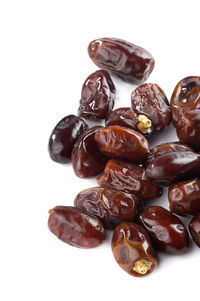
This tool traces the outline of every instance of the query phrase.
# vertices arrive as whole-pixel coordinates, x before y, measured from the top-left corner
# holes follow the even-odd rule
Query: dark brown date
[[[71,154],[71,153],[73,146],[80,135],[88,129],[88,127],[86,123],[81,118],[74,115],[69,115],[60,120],[59,122],[55,127],[52,132],[50,137],[49,142],[48,148],[51,159],[59,163],[65,163],[69,161]]]
[[[125,107],[123,108],[119,108],[113,111],[108,117],[106,121],[106,126],[117,125],[126,127],[130,128],[139,132],[145,136],[149,136],[152,132],[153,129],[151,120],[145,115],[141,114],[139,114],[132,109],[132,108]]]
[[[98,130],[95,135],[95,139],[97,146],[101,153],[111,158],[118,158],[130,160],[136,163],[142,163],[145,159],[149,151],[149,144],[145,137],[139,133],[131,129],[125,127],[117,126],[108,126],[110,127],[103,128],[103,127]]]
[[[123,222],[116,227],[113,234],[112,243],[112,251],[115,259],[119,266],[123,269],[128,273],[133,276],[139,277],[147,275],[153,272],[157,265],[157,259],[155,253],[148,235],[146,231],[140,226],[134,223],[128,222]]]
[[[199,173],[200,165],[200,155],[196,153],[190,148],[184,145],[179,144],[175,143],[166,143],[168,144],[163,144],[153,148],[150,153],[149,156],[146,169],[146,176],[152,181],[157,184],[167,186],[172,184],[172,183],[193,178],[193,177]]]
[[[136,215],[140,212],[143,207],[143,202],[134,195],[123,192],[117,190],[113,190],[99,187],[94,187],[81,191],[76,197],[74,203],[75,206],[99,217],[102,222],[107,229],[114,229],[116,225],[123,221],[133,221]]]
[[[115,96],[115,87],[110,76],[106,71],[102,70],[98,70],[90,75],[85,81],[82,87],[81,99],[79,108],[78,113],[79,116],[90,119],[103,119],[107,117],[113,109]]]
[[[189,237],[188,233],[180,219],[164,208],[160,206],[149,206],[140,216],[140,221],[147,231],[155,246],[157,250],[171,254],[182,253],[186,251],[189,245]]]
[[[153,127],[153,129],[155,132],[163,130],[170,123],[171,119],[171,112],[168,100],[163,90],[156,84],[148,83],[149,84],[144,84],[138,87],[132,92],[131,99],[132,105],[132,109],[139,114],[144,114],[151,120]]]
[[[170,211],[173,213],[181,215],[188,215],[186,214],[194,215],[200,212],[200,179],[196,179],[192,180],[186,181],[179,183],[177,183],[169,187],[168,197],[169,199],[170,207]]]
[[[90,57],[97,66],[104,69],[110,71],[124,80],[135,83],[140,83],[145,81],[149,76],[154,68],[155,62],[152,56],[149,52],[142,48],[126,41],[120,39],[112,38],[101,38],[103,39],[98,39],[91,42],[88,47],[88,52]]]
[[[96,133],[101,127],[100,126],[96,126],[91,128],[87,131],[81,135],[75,144],[72,151],[71,158],[73,168],[76,175],[81,178],[89,177],[93,177],[97,175],[103,171],[105,165],[108,160],[107,158],[102,155],[97,148],[96,143],[94,139],[94,137]]]
[[[97,217],[87,213],[82,210],[78,208],[67,206],[57,206],[49,211],[50,214],[48,222],[49,230],[54,234],[61,240],[73,246],[81,248],[92,248],[98,246],[105,238],[105,232],[104,228],[102,224]]]
[[[196,243],[199,248],[200,248],[200,213],[197,214],[197,215],[193,217],[189,225],[189,230],[195,243]]]
[[[200,76],[191,76],[183,79],[179,82],[175,88],[171,98],[171,104],[172,116],[173,122],[176,128],[178,137],[181,142],[187,144],[197,151],[200,151]]]
[[[97,181],[100,186],[103,187],[120,190],[129,193],[136,195],[140,199],[146,200],[151,199],[158,197],[162,194],[162,188],[156,186],[147,179],[145,173],[145,169],[132,163],[119,160],[109,160],[104,170],[104,175],[98,177]]]

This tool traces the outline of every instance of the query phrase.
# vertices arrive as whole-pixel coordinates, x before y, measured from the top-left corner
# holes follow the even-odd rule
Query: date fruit
[[[109,115],[112,110],[114,105],[115,93],[115,87],[110,76],[106,71],[102,70],[98,70],[90,75],[88,77],[83,84],[79,109],[78,111],[78,115],[84,118],[93,119],[105,119]]]
[[[71,158],[73,168],[76,175],[81,178],[89,177],[93,177],[97,175],[103,171],[105,165],[108,160],[97,148],[96,143],[94,139],[94,137],[96,133],[101,127],[100,126],[96,126],[91,128],[80,136],[74,146],[72,151]]]
[[[94,40],[89,44],[88,49],[88,53],[90,57],[97,66],[101,68],[109,71],[126,81],[132,82],[138,84],[145,81],[151,73],[153,69],[155,64],[155,60],[149,52],[142,48],[126,41],[120,39],[112,38],[102,38]]]
[[[168,197],[169,199],[170,207],[170,211],[173,213],[181,215],[194,215],[200,212],[200,179],[192,179],[194,180],[185,181],[180,183],[176,183],[173,185],[169,187]]]
[[[149,144],[145,137],[139,133],[131,129],[125,127],[117,126],[108,126],[110,127],[103,128],[103,127],[98,130],[95,135],[95,139],[97,146],[101,153],[102,153],[108,157],[113,158],[118,158],[130,160],[136,163],[142,163],[145,159],[149,151]]]
[[[60,120],[59,122],[55,127],[52,132],[50,137],[49,142],[48,148],[51,159],[59,163],[65,163],[69,161],[71,154],[72,149],[79,136],[88,129],[88,127],[86,123],[81,118],[74,115],[69,115]]]
[[[79,208],[89,213],[93,214],[99,218],[107,229],[114,229],[116,225],[117,225],[124,220],[129,221],[133,221],[136,215],[140,212],[143,207],[143,202],[134,195],[123,192],[117,190],[113,190],[99,187],[94,187],[82,191],[77,195],[74,201],[74,205]]]
[[[189,147],[176,143],[167,143],[154,147],[151,151],[148,158],[146,170],[146,176],[155,184],[167,186],[172,184],[172,183],[193,178],[200,172],[200,155],[196,153]]]
[[[48,222],[49,230],[54,234],[61,240],[73,246],[80,248],[92,248],[98,246],[105,238],[105,232],[104,228],[102,224],[97,217],[87,213],[82,210],[78,208],[67,206],[57,206],[49,211],[50,214]]]
[[[171,254],[182,253],[186,251],[189,245],[189,237],[188,233],[180,219],[164,208],[160,206],[149,206],[140,216],[140,221],[147,231],[155,246],[157,250]]]
[[[170,123],[171,119],[171,112],[168,99],[167,98],[163,90],[156,84],[151,83],[147,83],[139,86],[133,91],[131,96],[132,108],[138,115],[142,115],[143,114],[147,116],[151,121],[153,126],[153,129],[155,132],[163,130]]]
[[[179,82],[175,88],[171,98],[171,102],[172,118],[177,131],[177,135],[180,141],[181,142],[187,144],[195,150],[200,151],[200,76],[191,76],[183,79]]]
[[[146,231],[140,226],[134,223],[130,222],[123,222],[116,227],[113,234],[112,241],[112,251],[115,259],[119,266],[132,276],[139,277],[147,275],[153,272],[157,265],[157,260],[156,255],[148,235]]]
[[[189,225],[189,230],[195,243],[196,243],[199,248],[200,246],[200,213],[197,214],[197,215],[193,217]]]
[[[132,163],[119,160],[109,160],[104,170],[104,175],[98,177],[97,182],[102,187],[119,190],[136,195],[140,199],[146,200],[151,199],[158,197],[162,194],[162,188],[156,186],[147,179],[145,173],[145,169]]]

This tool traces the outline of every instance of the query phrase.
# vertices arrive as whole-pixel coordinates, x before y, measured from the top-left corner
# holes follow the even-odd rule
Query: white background
[[[99,248],[88,250],[77,249],[63,243],[50,233],[47,226],[48,210],[56,205],[72,205],[75,195],[82,189],[97,185],[95,180],[81,180],[74,175],[71,164],[59,165],[50,160],[47,150],[48,139],[52,129],[59,120],[69,114],[76,114],[82,85],[86,77],[97,69],[88,56],[87,51],[88,43],[95,38],[108,37],[118,37],[144,47],[152,53],[156,61],[155,68],[148,81],[158,83],[170,99],[172,91],[179,80],[190,75],[200,75],[199,1],[119,1],[115,0],[87,1],[54,1],[48,0],[20,1],[0,0],[0,100],[1,104],[0,115],[1,136],[0,159],[1,180],[0,249],[0,272],[1,276],[0,301],[13,300],[27,301],[38,300],[96,300],[176,300],[190,300],[199,294],[200,251],[192,242],[187,254],[179,256],[159,254],[159,266],[149,277],[135,278],[127,274],[115,263],[110,246],[111,233],[107,234],[107,239]],[[130,106],[130,95],[135,86],[113,78],[117,91],[115,107]],[[174,129],[171,125],[167,130],[157,136],[152,145],[177,139]],[[167,195],[163,195],[157,203],[168,208]]]

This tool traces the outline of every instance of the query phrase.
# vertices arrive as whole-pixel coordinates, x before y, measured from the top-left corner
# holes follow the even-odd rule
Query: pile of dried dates
[[[97,177],[97,182],[99,186],[86,189],[78,193],[74,201],[74,206],[58,206],[50,210],[48,224],[50,231],[63,241],[73,246],[81,248],[90,248],[98,246],[106,237],[105,229],[113,230],[112,249],[114,257],[121,268],[131,275],[138,277],[150,274],[157,266],[157,251],[173,254],[180,254],[187,251],[189,245],[189,231],[196,245],[200,248],[200,152],[200,106],[200,77],[192,76],[182,79],[176,86],[172,95],[170,104],[163,90],[156,84],[144,83],[154,68],[154,59],[150,53],[141,47],[119,39],[109,38],[103,38],[91,42],[88,47],[89,56],[100,69],[88,76],[82,87],[81,98],[78,110],[78,116],[70,115],[63,118],[55,127],[49,139],[49,152],[51,159],[59,163],[67,163],[70,159],[75,173],[79,178]],[[132,92],[130,107],[119,108],[113,111],[116,91],[110,74],[115,75],[126,81],[140,85]],[[159,145],[151,148],[149,142],[149,137],[162,130],[169,125],[171,119],[176,129],[179,141]],[[162,186],[168,186],[169,210],[159,206],[148,206],[148,201],[158,197],[162,195]],[[90,129],[84,119],[100,120],[105,119],[105,126],[95,126]],[[177,215],[184,216],[191,214],[192,218],[187,229]]]

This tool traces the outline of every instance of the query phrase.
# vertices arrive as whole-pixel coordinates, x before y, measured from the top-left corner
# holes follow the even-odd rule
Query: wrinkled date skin
[[[103,187],[120,190],[129,193],[136,195],[140,199],[146,200],[151,199],[158,197],[162,194],[162,188],[156,186],[148,180],[145,174],[145,169],[132,163],[119,160],[109,160],[104,170],[104,175],[98,177],[97,181],[100,186]]]
[[[98,39],[91,42],[88,47],[88,52],[90,57],[97,66],[103,69],[110,71],[124,80],[127,81],[138,84],[144,82],[149,76],[154,68],[155,62],[152,56],[149,52],[142,48],[126,41],[120,39],[112,38],[101,38],[103,39]]]
[[[88,125],[81,118],[74,115],[69,115],[60,120],[59,122],[55,127],[52,132],[50,137],[49,142],[48,148],[51,159],[59,163],[67,163],[71,157],[71,153],[73,146],[77,140],[80,135],[88,129]]]
[[[94,138],[95,134],[101,127],[100,126],[96,126],[91,128],[87,131],[81,135],[75,144],[72,151],[71,158],[73,168],[76,175],[81,178],[93,177],[97,175],[103,171],[105,165],[108,160],[108,159],[101,154],[97,148]]]
[[[103,128],[103,127],[98,130],[95,135],[95,139],[97,146],[101,153],[102,153],[108,157],[113,158],[118,158],[130,160],[136,163],[141,163],[145,160],[147,155],[150,151],[148,142],[143,135],[131,129],[125,127],[117,126],[108,126],[110,127]]]
[[[200,213],[197,214],[197,215],[193,217],[189,225],[189,230],[195,243],[196,243],[199,248],[200,248]]]
[[[102,222],[107,229],[114,229],[116,225],[125,220],[129,221],[133,221],[136,215],[142,210],[143,206],[143,202],[134,195],[123,192],[117,190],[113,190],[99,187],[93,187],[80,192],[75,199],[74,204],[75,206],[99,217]]]
[[[116,227],[113,234],[112,243],[112,251],[115,259],[119,266],[132,276],[139,277],[147,275],[151,273],[156,268],[157,264],[157,259],[153,248],[148,235],[146,231],[140,226],[134,223],[128,222],[123,222]]]
[[[145,136],[147,137],[151,134],[153,129],[151,120],[145,115],[134,111],[132,108],[126,107],[122,107],[124,108],[119,108],[113,111],[108,117],[106,121],[106,126],[118,125],[120,126],[127,127],[139,132]]]
[[[76,247],[81,248],[92,248],[98,246],[105,238],[105,232],[104,228],[102,224],[97,217],[87,213],[82,210],[78,208],[67,206],[57,206],[49,211],[50,214],[48,222],[49,230],[58,237],[62,241]]]
[[[150,180],[159,185],[167,186],[172,184],[172,183],[192,178],[199,173],[200,165],[200,155],[196,153],[190,148],[184,145],[176,143],[166,143],[168,144],[163,144],[153,148],[150,153],[148,158],[146,170],[146,175]]]
[[[163,90],[156,84],[151,83],[147,83],[140,86],[135,89],[132,93],[131,97],[132,109],[139,114],[145,114],[152,122],[153,127],[153,131],[157,132],[163,130],[170,123],[171,119],[171,112],[168,99],[167,98]]]
[[[177,254],[182,253],[186,251],[189,245],[189,237],[188,233],[180,219],[164,208],[160,206],[149,206],[140,216],[140,221],[147,231],[150,237],[155,245],[156,249],[160,251],[172,254]]]
[[[90,75],[85,81],[82,88],[81,98],[78,113],[79,116],[90,119],[105,119],[113,109],[115,96],[115,87],[112,81],[110,75],[106,71],[102,70],[98,70]]]
[[[192,180],[186,181],[179,183],[177,183],[169,187],[168,197],[169,199],[170,207],[170,211],[173,213],[181,215],[194,215],[200,212],[200,179],[196,179]]]
[[[173,122],[176,128],[178,137],[181,142],[187,144],[195,150],[200,151],[200,76],[191,76],[183,79],[179,82],[175,88],[171,98],[171,104],[172,116]]]

